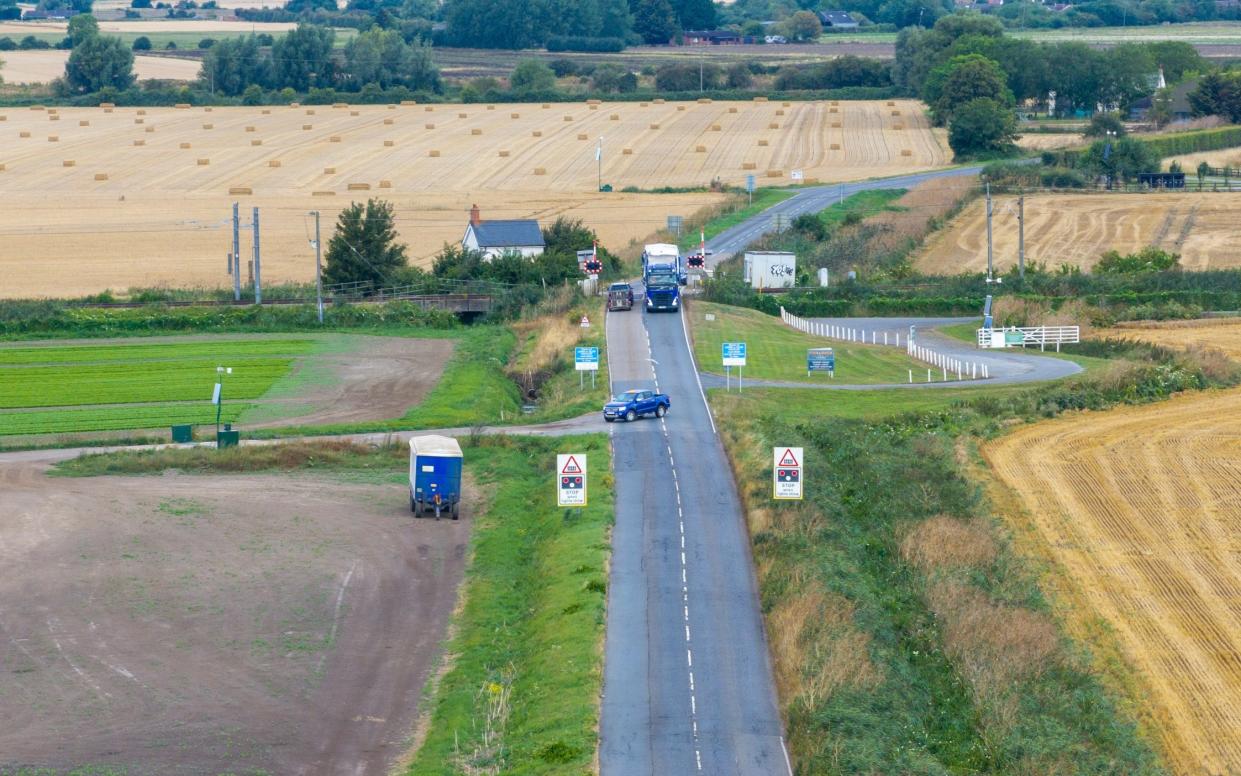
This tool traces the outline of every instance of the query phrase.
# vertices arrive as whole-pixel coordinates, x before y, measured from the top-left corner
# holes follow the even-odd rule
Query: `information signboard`
[[[557,492],[557,502],[559,507],[585,507],[587,503],[587,459],[585,454],[557,454],[556,482]]]
[[[777,500],[801,500],[803,496],[803,447],[785,447],[779,446],[773,448],[773,498]]]
[[[826,371],[834,377],[835,359],[833,348],[812,348],[807,350],[807,371],[808,377],[812,371]]]
[[[597,371],[599,367],[599,347],[575,347],[575,367],[577,371]]]
[[[722,356],[723,366],[729,367],[733,366],[744,367],[746,364],[746,343],[742,342],[724,342],[722,345]]]

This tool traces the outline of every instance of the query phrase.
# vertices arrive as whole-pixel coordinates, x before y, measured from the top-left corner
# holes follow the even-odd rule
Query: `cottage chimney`
[[[470,223],[475,226],[477,226],[481,224],[480,208],[475,203],[470,210]]]

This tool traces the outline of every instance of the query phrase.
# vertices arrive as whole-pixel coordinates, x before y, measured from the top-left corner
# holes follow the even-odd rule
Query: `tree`
[[[326,88],[332,85],[335,75],[335,66],[332,54],[334,37],[334,29],[299,22],[296,28],[277,40],[272,47],[273,85],[279,88],[288,86],[300,91],[306,91],[313,87]]]
[[[257,84],[252,83],[244,88],[242,95],[242,104],[249,106],[257,106],[263,104],[264,98],[264,93],[262,87]]]
[[[662,66],[657,70],[655,83],[657,90],[665,92],[683,92],[719,89],[723,74],[722,69],[717,65],[706,63],[688,64],[669,64]]]
[[[681,29],[686,30],[707,30],[714,29],[716,25],[716,10],[712,0],[672,0],[671,5],[676,19]]]
[[[1110,182],[1122,182],[1135,178],[1140,172],[1150,172],[1158,169],[1160,158],[1150,150],[1149,145],[1128,137],[1111,140],[1100,140],[1093,143],[1078,159],[1077,167],[1094,176],[1106,176]]]
[[[726,82],[729,89],[746,89],[750,88],[753,82],[753,76],[747,64],[741,62],[737,62],[728,67],[726,73]]]
[[[1205,177],[1209,176],[1210,170],[1210,165],[1205,161],[1201,161],[1196,168],[1196,175],[1198,180],[1199,192],[1203,189]]]
[[[134,9],[149,9],[153,6],[151,0],[132,0],[130,7]]]
[[[526,59],[519,62],[509,77],[510,87],[514,93],[521,95],[543,94],[554,91],[556,84],[555,75],[549,66],[536,59]]]
[[[987,99],[1006,106],[1012,103],[1012,94],[1008,89],[1004,72],[995,61],[977,54],[970,54],[951,58],[945,63],[933,69],[928,76],[924,89],[924,100],[931,105],[936,124],[941,126],[950,121],[955,110],[975,99]]]
[[[152,44],[148,36],[140,36],[134,40],[132,47],[134,51],[148,51],[152,49]]]
[[[262,50],[255,35],[222,39],[205,52],[198,78],[208,89],[232,96],[241,95],[247,87],[253,84],[263,87],[272,85],[272,65],[270,56]]]
[[[99,35],[99,26],[97,21],[91,14],[78,14],[69,19],[68,25],[67,36],[71,43],[75,47],[90,38]]]
[[[635,91],[637,87],[637,77],[625,68],[617,64],[607,63],[596,67],[591,75],[591,83],[594,90],[601,92],[619,92],[623,93]]]
[[[336,284],[368,281],[381,286],[392,274],[407,265],[406,245],[397,242],[393,205],[383,200],[369,199],[365,204],[354,202],[340,213],[335,232],[329,242],[323,279],[326,284]]]
[[[1119,115],[1115,113],[1098,113],[1093,116],[1084,133],[1085,137],[1122,137],[1127,134]]]
[[[817,40],[822,34],[822,25],[817,15],[809,11],[798,11],[790,16],[786,23],[786,30],[790,40],[801,42]]]
[[[1188,100],[1195,116],[1215,115],[1227,118],[1230,122],[1237,123],[1241,118],[1241,74],[1230,72],[1225,73],[1213,72],[1203,77],[1195,90],[1188,95]]]
[[[545,21],[545,7],[541,0],[508,0],[498,3],[493,0],[447,0],[441,9],[451,40],[458,45],[480,48],[518,49],[540,47],[550,33]]]
[[[633,30],[634,23],[629,0],[599,0],[601,34],[605,36],[614,36],[624,39],[629,37]]]
[[[1092,270],[1097,273],[1108,274],[1130,274],[1163,271],[1179,269],[1179,254],[1168,252],[1152,245],[1145,247],[1133,254],[1123,255],[1114,250],[1104,253]]]
[[[1179,82],[1188,74],[1206,72],[1208,64],[1192,44],[1179,41],[1156,41],[1146,44],[1147,48],[1157,65],[1162,68],[1166,81],[1169,85]]]
[[[648,44],[666,44],[677,34],[678,28],[676,18],[669,0],[636,0],[633,6],[633,29]]]
[[[1012,150],[1017,137],[1016,122],[1011,110],[1007,106],[989,98],[976,98],[955,109],[953,113],[949,129],[949,143],[957,159],[991,153],[1004,153]]]
[[[384,89],[396,86],[437,92],[441,89],[439,72],[432,61],[428,50],[418,40],[407,44],[398,32],[374,27],[350,40],[345,48],[346,71],[355,87],[360,88],[368,84],[375,84]]]
[[[134,83],[133,67],[134,54],[118,37],[95,35],[87,38],[75,46],[66,63],[63,88],[70,94],[84,94],[96,92],[105,87],[112,87],[118,90],[125,90]]]

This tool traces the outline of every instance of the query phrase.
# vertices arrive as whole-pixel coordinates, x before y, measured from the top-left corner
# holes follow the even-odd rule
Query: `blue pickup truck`
[[[605,421],[610,423],[618,419],[632,421],[646,414],[653,414],[657,417],[663,418],[670,407],[670,400],[667,395],[649,390],[630,390],[613,397],[611,401],[604,405],[603,412]]]

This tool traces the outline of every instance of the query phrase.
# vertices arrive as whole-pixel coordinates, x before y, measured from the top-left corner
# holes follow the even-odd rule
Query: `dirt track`
[[[461,580],[470,521],[413,521],[402,486],[363,484],[297,476],[180,476],[47,480],[38,464],[15,463],[0,467],[0,677],[0,772],[23,764],[66,770],[84,766],[107,766],[132,774],[207,774],[260,771],[279,774],[382,774],[407,745],[424,682],[431,669]]]
[[[1175,773],[1214,776],[1241,772],[1241,551],[1241,390],[1190,395],[1153,405],[1077,415],[1026,427],[986,447],[985,455],[1002,480],[1020,496],[1041,539],[1083,601],[1108,623],[1144,691],[1169,764]]]

